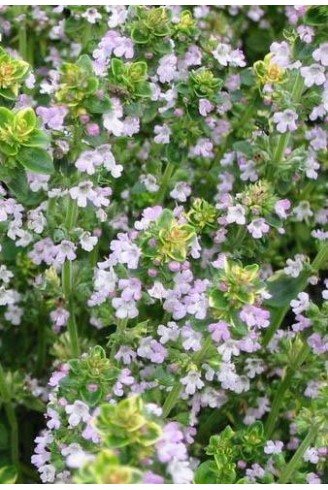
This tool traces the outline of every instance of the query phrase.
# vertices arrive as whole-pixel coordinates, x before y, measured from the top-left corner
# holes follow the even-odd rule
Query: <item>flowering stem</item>
[[[305,438],[301,444],[298,448],[294,455],[285,468],[283,472],[282,472],[278,481],[278,484],[283,484],[288,483],[292,475],[296,469],[307,448],[309,447],[316,436],[318,431],[318,426],[313,426],[310,430]]]
[[[311,350],[307,344],[303,344],[292,366],[288,367],[286,374],[279,387],[275,395],[274,400],[272,404],[271,410],[265,425],[265,433],[268,440],[271,436],[275,427],[277,419],[278,419],[281,407],[284,400],[284,396],[289,388],[294,374],[297,369],[302,365]]]
[[[168,163],[162,176],[160,188],[158,194],[158,202],[162,204],[165,198],[167,188],[174,171],[175,166],[172,163]]]
[[[179,380],[173,387],[166,399],[163,405],[163,416],[166,417],[168,416],[176,404],[179,400],[179,397],[182,389],[182,385]],[[202,348],[197,352],[195,354],[192,359],[193,363],[199,365],[202,361],[207,356],[208,352],[212,346],[212,341],[211,336],[208,336],[204,342]]]
[[[72,300],[73,282],[73,266],[72,261],[66,260],[63,265],[62,270],[62,286],[65,299],[68,304],[69,318],[67,324],[68,331],[70,340],[71,354],[74,357],[78,357],[80,353],[78,334],[77,327],[74,315],[74,309]],[[69,197],[65,225],[67,232],[69,233],[73,227],[76,221],[78,211],[77,202]]]
[[[279,136],[275,152],[273,158],[273,164],[280,163],[283,159],[285,151],[289,143],[290,137],[290,132],[286,132]],[[295,80],[294,86],[292,92],[292,99],[295,103],[299,102],[301,95],[303,90],[304,84],[303,80],[299,73],[298,73]]]
[[[270,342],[275,333],[281,325],[288,311],[289,311],[290,306],[289,304],[282,307],[275,317],[270,326],[267,330],[262,343],[263,347],[266,347]],[[317,272],[321,269],[325,267],[328,262],[328,244],[326,244],[321,247],[313,261],[310,270],[310,274]],[[308,275],[299,282],[298,287],[298,292],[302,292],[307,285]]]
[[[13,465],[18,469],[19,457],[19,448],[18,429],[18,425],[16,416],[15,411],[11,402],[11,398],[4,372],[1,363],[0,366],[0,393],[11,431],[11,445],[10,443],[11,451],[11,457]]]

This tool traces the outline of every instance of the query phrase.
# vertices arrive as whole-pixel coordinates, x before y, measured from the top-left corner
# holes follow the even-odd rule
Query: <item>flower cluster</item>
[[[328,439],[327,415],[328,287],[328,231],[327,168],[328,78],[327,7],[191,6],[1,6],[0,11],[1,38],[0,59],[0,413],[7,424],[0,424],[0,482],[49,483],[325,483]]]

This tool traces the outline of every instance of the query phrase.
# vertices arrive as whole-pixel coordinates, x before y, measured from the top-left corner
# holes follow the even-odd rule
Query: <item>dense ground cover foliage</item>
[[[327,414],[328,228],[327,172],[328,70],[327,7],[155,7],[1,6],[0,11],[1,46],[0,51],[0,335],[0,482],[47,483],[327,483]]]

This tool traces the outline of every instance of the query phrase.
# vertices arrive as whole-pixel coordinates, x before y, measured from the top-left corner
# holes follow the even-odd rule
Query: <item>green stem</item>
[[[27,61],[27,41],[26,22],[25,18],[26,12],[26,6],[17,6],[15,10],[15,14],[17,18],[18,17],[24,16],[24,18],[23,19],[19,21],[18,34],[18,50],[22,59],[26,61]]]
[[[175,168],[174,164],[170,163],[168,163],[162,176],[160,188],[158,192],[158,203],[162,203],[165,199],[167,188],[169,184],[171,178],[173,174]]]
[[[274,151],[273,164],[275,164],[280,163],[283,159],[285,151],[288,145],[290,138],[290,133],[286,132],[287,133],[282,134],[279,136],[275,152]]]
[[[38,328],[38,344],[36,368],[36,372],[39,377],[42,373],[45,365],[46,355],[46,333],[45,324],[42,320],[42,316],[39,321]]]
[[[67,324],[69,334],[71,351],[72,356],[75,358],[79,357],[80,353],[80,349],[79,342],[77,326],[72,306],[71,305],[69,309],[70,315]]]
[[[182,390],[182,386],[180,382],[177,382],[173,387],[169,394],[165,400],[165,401],[162,408],[163,410],[163,415],[166,419],[178,401]]]
[[[80,353],[79,341],[77,327],[74,314],[74,309],[72,296],[73,288],[73,266],[72,261],[66,260],[63,265],[62,270],[62,287],[65,299],[68,305],[68,310],[70,315],[67,324],[70,341],[71,353],[73,357],[78,357]],[[69,197],[65,222],[65,227],[68,233],[71,231],[75,224],[78,212],[77,202]]]
[[[118,333],[122,336],[126,335],[125,334],[126,328],[128,323],[128,319],[126,318],[122,319],[117,321],[117,327]]]
[[[247,234],[247,230],[245,226],[240,226],[239,224],[238,229],[235,238],[233,242],[232,247],[233,249],[237,247],[240,248],[243,241]]]
[[[89,262],[92,269],[97,265],[98,259],[99,247],[97,243],[91,252],[90,251],[89,258]]]
[[[213,344],[213,341],[210,335],[208,335],[208,336],[204,342],[201,349],[193,355],[193,362],[198,365],[202,362],[203,359],[207,357],[208,352],[211,348]]]
[[[62,287],[64,295],[66,300],[69,301],[72,288],[73,280],[73,268],[72,261],[66,260],[63,265],[62,270]]]
[[[258,89],[255,89],[254,93],[250,100],[248,101],[246,110],[245,111],[242,116],[237,122],[237,128],[243,130],[245,126],[251,118],[255,109],[256,109],[257,102],[259,99],[259,94]]]
[[[315,426],[311,428],[307,435],[301,444],[298,448],[294,455],[285,468],[282,472],[278,481],[278,484],[283,484],[288,483],[290,479],[297,467],[305,452],[312,443],[316,437],[319,428]]]
[[[324,244],[319,250],[311,265],[313,270],[316,272],[328,265],[328,244]]]
[[[11,401],[11,397],[10,393],[8,389],[7,383],[3,369],[0,363],[0,394],[2,398],[4,407],[10,427],[11,433],[10,441],[11,457],[12,462],[18,470],[19,456],[19,447],[18,428],[18,424],[16,414],[13,405]]]
[[[65,228],[66,228],[68,232],[70,232],[75,224],[77,218],[78,210],[77,201],[69,197],[68,200],[68,204],[65,222]]]
[[[271,325],[267,330],[265,335],[263,339],[262,346],[265,347],[269,344],[275,333],[280,327],[286,315],[290,308],[289,303],[277,311],[272,319]],[[309,275],[319,271],[320,269],[324,268],[328,261],[328,244],[326,244],[321,247],[313,261],[310,270]],[[299,282],[297,293],[303,291],[307,285],[308,279],[308,274]]]
[[[307,344],[303,344],[295,360],[293,365],[288,367],[286,374],[283,380],[282,380],[278,389],[276,392],[272,405],[271,410],[265,425],[265,433],[268,440],[270,438],[274,430],[277,420],[279,416],[280,410],[284,400],[284,397],[290,386],[295,372],[303,363],[310,352],[310,348]]]

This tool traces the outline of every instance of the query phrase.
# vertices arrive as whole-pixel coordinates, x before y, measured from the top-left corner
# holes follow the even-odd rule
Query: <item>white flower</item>
[[[7,311],[4,314],[5,319],[8,321],[13,325],[20,325],[22,316],[24,312],[24,310],[16,305],[8,305]]]
[[[155,281],[153,286],[152,288],[147,290],[148,293],[151,297],[157,299],[161,299],[159,300],[166,298],[167,294],[167,292],[163,285],[160,281]]]
[[[317,449],[315,447],[311,447],[307,449],[306,450],[303,457],[303,458],[305,462],[309,462],[313,464],[317,464],[319,461],[319,457]]]
[[[314,60],[320,63],[324,66],[328,66],[328,44],[327,42],[322,44],[313,52],[313,56],[312,54]]]
[[[290,109],[287,109],[282,112],[278,112],[274,114],[273,119],[274,121],[277,125],[277,129],[280,133],[284,133],[288,131],[295,131],[297,128],[295,121],[299,118],[296,112]]]
[[[85,18],[90,24],[94,24],[99,20],[103,17],[102,16],[98,11],[96,8],[88,8],[85,12],[80,15]]]
[[[173,54],[169,54],[164,56],[160,59],[159,64],[157,71],[157,74],[161,83],[171,82],[174,78],[176,74],[177,57]]]
[[[156,177],[150,174],[145,175],[141,174],[139,179],[142,184],[146,187],[147,191],[153,193],[158,191],[159,189],[159,185],[157,184]]]
[[[180,461],[174,458],[168,465],[167,469],[171,476],[174,484],[191,484],[193,479],[193,472],[189,465],[190,463],[187,461]]]
[[[265,454],[280,454],[282,450],[283,446],[283,442],[279,441],[274,441],[270,440],[268,441],[267,441],[265,446],[264,449]]]
[[[111,150],[111,145],[104,144],[99,147],[98,146],[97,152],[100,156],[102,160],[103,165],[111,174],[113,178],[119,178],[121,175],[123,171],[123,166],[119,164],[117,164],[114,156]]]
[[[199,351],[201,348],[202,335],[201,333],[196,331],[191,327],[187,324],[182,328],[181,333],[181,337],[184,339],[182,343],[184,349],[187,350]]]
[[[298,221],[302,221],[308,218],[313,216],[313,213],[310,207],[310,203],[307,201],[300,201],[298,205],[293,210],[293,214],[295,215],[295,219]]]
[[[308,309],[310,305],[310,301],[308,293],[302,292],[300,293],[299,293],[297,297],[299,299],[295,299],[290,302],[290,306],[292,307],[294,313],[297,315]]]
[[[75,253],[76,247],[73,242],[66,240],[64,240],[58,245],[58,249],[56,257],[56,261],[59,263],[63,263],[66,259],[71,261],[75,259],[76,258],[76,254]]]
[[[89,409],[88,405],[83,402],[79,400],[77,400],[71,405],[66,405],[65,410],[65,412],[69,415],[68,422],[71,427],[75,427],[78,425],[82,422],[87,422],[89,421],[91,417],[89,413]]]
[[[287,265],[284,269],[285,274],[295,278],[298,277],[301,272],[302,272],[305,260],[305,256],[300,254],[298,254],[294,257],[294,261],[293,259],[287,259],[286,263]]]
[[[185,385],[185,390],[186,394],[191,395],[193,395],[196,391],[196,390],[200,389],[204,386],[204,382],[201,380],[201,376],[199,372],[192,370],[188,372],[188,373],[185,377],[180,380],[183,385]]]
[[[170,142],[171,129],[165,124],[161,125],[163,126],[157,125],[156,124],[154,128],[154,132],[156,135],[154,141],[158,144],[166,144]]]
[[[41,466],[38,470],[40,474],[40,478],[42,482],[43,483],[53,483],[55,479],[55,476],[56,470],[54,466],[50,464],[48,464]]]
[[[112,304],[116,311],[115,314],[117,318],[121,319],[128,318],[132,318],[130,319],[137,317],[139,313],[137,308],[136,307],[136,303],[134,300],[126,301],[122,298],[113,298],[112,303]]]
[[[96,237],[91,235],[91,233],[86,231],[79,238],[82,249],[87,251],[89,252],[93,250],[97,243],[98,242],[98,238]]]
[[[6,290],[2,285],[0,288],[0,306],[11,305],[15,303],[15,291],[11,289]]]
[[[81,449],[76,451],[77,452],[73,452],[67,456],[66,461],[67,466],[71,468],[80,468],[86,464],[86,463],[94,461],[95,457],[95,456],[91,454],[86,452]]]
[[[61,454],[65,457],[69,456],[71,454],[82,451],[82,448],[80,444],[78,443],[72,443],[67,446],[66,446],[61,450]]]
[[[95,193],[93,189],[93,183],[90,181],[84,181],[79,184],[79,185],[74,187],[69,190],[70,195],[73,200],[77,200],[77,204],[78,206],[83,208],[87,206],[87,202],[88,200],[92,201],[95,197]]]
[[[290,64],[290,48],[287,42],[285,41],[284,41],[280,43],[277,42],[273,42],[270,47],[270,51],[272,54],[271,62],[278,65],[282,68],[287,68]]]
[[[106,295],[114,291],[116,286],[117,276],[112,267],[109,271],[103,270],[101,269],[97,269],[95,274],[94,285],[95,290],[98,291],[105,292]]]
[[[232,354],[234,356],[238,356],[240,352],[239,348],[238,347],[238,341],[231,339],[230,340],[226,340],[222,345],[217,348],[217,349],[220,355],[221,354],[223,363],[224,362],[230,362]]]
[[[0,268],[0,282],[1,280],[4,284],[8,284],[10,281],[10,279],[14,277],[14,274],[10,271],[9,271],[5,265],[1,265]]]
[[[191,188],[189,184],[185,182],[181,181],[183,182],[177,182],[175,185],[174,189],[170,192],[170,196],[174,199],[175,199],[181,202],[186,202],[188,197],[191,195]]]
[[[318,64],[313,64],[310,66],[306,67],[302,67],[300,71],[302,76],[304,79],[304,83],[306,87],[310,87],[314,85],[318,85],[319,86],[325,83],[326,78],[325,77],[325,71],[324,67]]]
[[[268,233],[270,229],[263,218],[259,218],[252,220],[250,224],[247,227],[248,231],[251,233],[252,237],[256,239],[264,237],[263,236],[263,235]]]
[[[240,225],[244,225],[246,222],[245,214],[245,210],[242,205],[238,204],[234,206],[230,206],[228,209],[228,213],[226,217],[226,219],[227,223],[231,224],[232,223],[236,223]]]
[[[227,66],[231,59],[231,48],[228,44],[220,43],[215,49],[212,53],[214,57],[221,65],[226,66]]]
[[[160,337],[160,342],[161,344],[165,344],[169,341],[176,341],[179,336],[179,326],[174,322],[168,322],[167,326],[163,325],[159,325],[157,331],[158,335],[162,337]]]
[[[47,221],[40,209],[34,209],[36,210],[32,210],[27,213],[28,219],[27,225],[29,229],[33,231],[38,234],[41,234],[45,227],[47,223]]]

